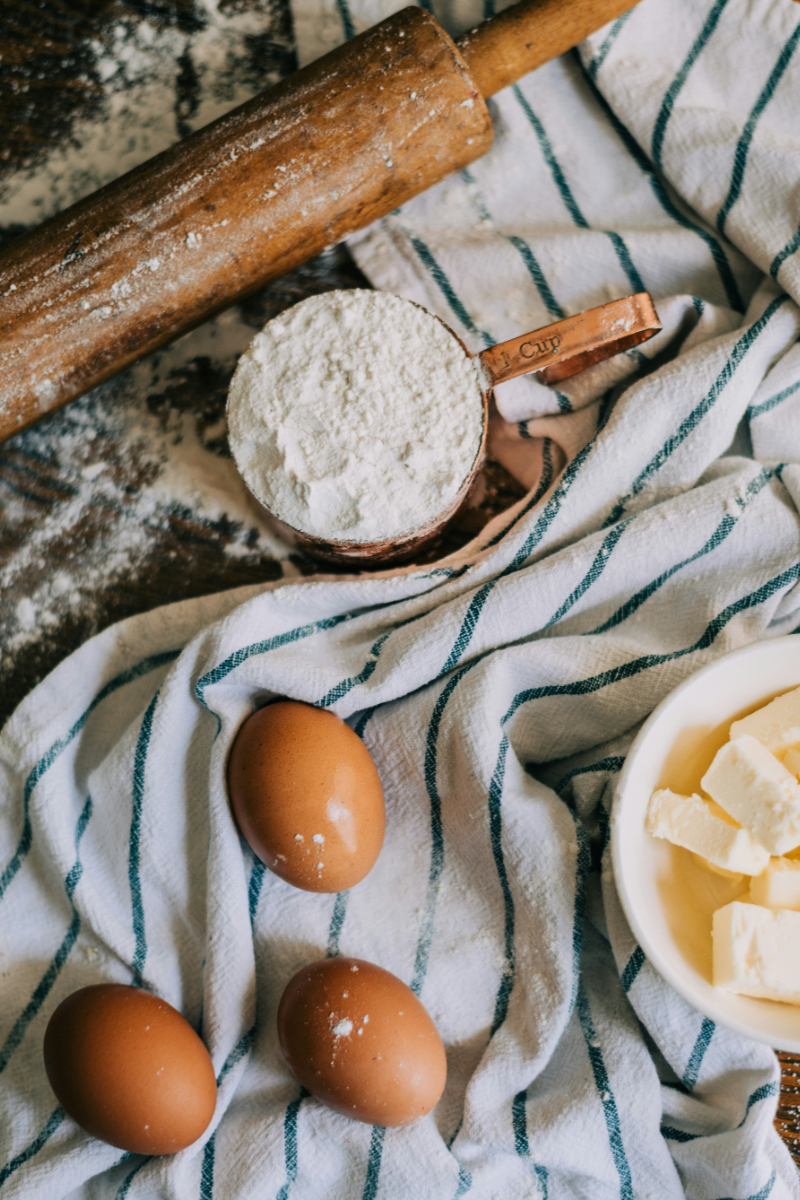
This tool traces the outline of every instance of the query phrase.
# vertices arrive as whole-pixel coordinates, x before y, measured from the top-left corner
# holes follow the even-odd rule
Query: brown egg
[[[278,1010],[278,1030],[282,1051],[296,1078],[317,1098],[340,1113],[360,1121],[385,1126],[407,1125],[431,1111],[443,1092],[447,1069],[444,1047],[432,1019],[410,988],[394,975],[366,961],[352,958],[332,958],[312,963],[297,973],[286,986]]]
[[[140,988],[114,984],[101,984],[80,989],[63,1000],[50,1019],[44,1038],[44,1062],[50,1084],[63,1107],[88,1133],[124,1150],[149,1155],[173,1154],[191,1144],[205,1131],[214,1114],[217,1090],[213,1066],[206,1047],[183,1016],[167,1002]]]
[[[228,784],[231,803],[239,828],[256,855],[276,874],[294,886],[314,892],[337,892],[350,888],[368,874],[380,853],[385,829],[385,814],[382,788],[375,764],[360,738],[336,715],[303,703],[282,700],[258,710],[244,722],[235,739],[228,763]]]

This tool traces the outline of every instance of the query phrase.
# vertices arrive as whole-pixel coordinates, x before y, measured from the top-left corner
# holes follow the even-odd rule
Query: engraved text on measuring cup
[[[534,342],[524,342],[520,345],[519,350],[520,355],[526,358],[534,358],[557,352],[561,344],[561,338],[558,336],[553,336],[542,341]]]

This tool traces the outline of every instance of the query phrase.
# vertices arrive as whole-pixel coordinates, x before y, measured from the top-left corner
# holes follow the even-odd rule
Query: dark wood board
[[[202,495],[203,479],[230,484],[232,470],[224,430],[224,402],[235,357],[268,318],[308,295],[334,287],[369,286],[345,251],[339,248],[309,263],[176,345],[0,447],[0,725],[35,684],[86,639],[118,619],[173,601],[316,569],[311,561],[290,553],[267,534],[256,509],[241,498],[231,513]],[[105,181],[117,160],[124,170],[292,70],[295,63],[287,0],[219,0],[212,20],[202,0],[6,0],[0,7],[0,245],[80,193],[81,153],[98,127],[110,128],[120,141],[118,161],[113,147],[99,145],[85,172],[84,192]],[[489,465],[483,502],[453,533],[445,551],[465,543],[490,516],[518,499],[522,489],[494,463]],[[783,1080],[776,1125],[800,1166],[800,1057],[782,1054]],[[28,177],[35,182],[52,156],[64,153],[73,177],[69,188],[56,179],[28,188],[30,203],[8,201]],[[197,47],[218,55],[211,71]],[[139,101],[148,88],[161,88],[144,107]],[[194,489],[190,480],[195,467],[203,477]]]

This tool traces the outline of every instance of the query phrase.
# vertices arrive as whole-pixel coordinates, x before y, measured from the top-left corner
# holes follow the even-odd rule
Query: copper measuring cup
[[[484,414],[482,438],[470,471],[449,506],[428,523],[395,537],[372,542],[324,539],[289,526],[266,509],[270,521],[285,540],[324,562],[357,569],[378,567],[408,562],[435,543],[462,507],[484,461],[487,441],[489,406],[494,386],[525,374],[535,373],[545,383],[557,382],[579,372],[591,365],[641,343],[660,331],[661,326],[650,295],[643,292],[611,302],[495,345],[472,355],[455,332],[442,322],[470,358],[477,361],[482,382]]]

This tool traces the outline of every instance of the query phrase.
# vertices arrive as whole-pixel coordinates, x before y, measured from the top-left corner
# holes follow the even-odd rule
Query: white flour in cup
[[[355,289],[313,295],[269,322],[242,356],[232,380],[228,400],[229,442],[238,467],[250,490],[276,517],[298,530],[327,540],[378,541],[411,532],[440,515],[454,500],[473,465],[483,437],[484,407],[479,373],[456,338],[437,318],[413,303],[387,293]]]

